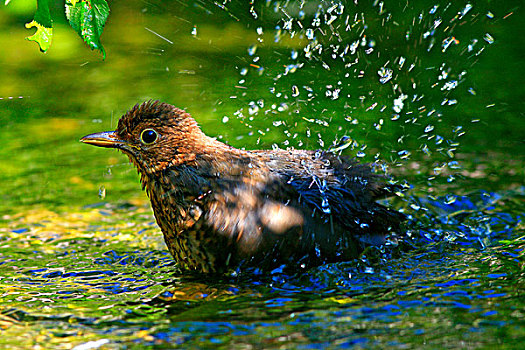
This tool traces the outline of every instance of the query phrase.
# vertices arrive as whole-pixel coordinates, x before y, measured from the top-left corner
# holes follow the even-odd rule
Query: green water
[[[453,20],[468,5],[428,2],[407,6],[386,2],[373,6],[349,2],[330,26],[329,3],[306,1],[300,14],[300,2],[259,2],[251,14],[249,5],[229,2],[223,10],[213,2],[128,1],[109,4],[112,11],[102,39],[108,55],[106,61],[83,45],[74,32],[59,20],[55,24],[53,44],[47,54],[41,54],[34,43],[22,39],[29,34],[22,25],[31,20],[33,1],[16,0],[0,11],[0,182],[0,347],[5,348],[200,348],[518,348],[525,342],[524,187],[524,96],[522,59],[525,54],[521,2],[495,1],[474,5],[463,17]],[[390,204],[412,216],[410,230],[412,249],[394,254],[372,250],[357,260],[288,274],[278,271],[261,276],[245,274],[218,277],[196,276],[180,271],[167,252],[135,170],[120,153],[79,144],[78,138],[93,132],[114,129],[119,116],[136,103],[157,98],[188,110],[207,133],[240,148],[269,148],[273,145],[326,149],[345,134],[356,142],[345,151],[364,160],[382,159],[394,176],[413,185],[406,197]],[[325,50],[305,59],[306,35],[297,22],[311,24],[320,3],[324,9],[317,37]],[[364,37],[369,41],[345,60],[331,56],[336,46]],[[399,119],[393,116],[392,105],[401,90],[408,95]],[[378,82],[378,66],[394,67],[394,78],[385,84]],[[290,17],[297,34],[292,38],[284,27]],[[443,41],[451,35],[459,41],[443,51]],[[442,21],[426,39],[421,39],[436,20]],[[446,90],[444,82],[458,80],[458,87]],[[399,56],[406,59],[405,67],[399,68]],[[435,38],[434,48],[428,50],[431,37]],[[283,34],[276,40],[277,25]],[[351,30],[345,29],[347,15]]]

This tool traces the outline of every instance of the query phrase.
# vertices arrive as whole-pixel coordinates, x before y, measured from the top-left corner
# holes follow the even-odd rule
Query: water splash
[[[454,157],[459,147],[457,135],[442,121],[452,117],[452,108],[462,103],[461,95],[474,96],[472,85],[462,88],[468,80],[466,74],[474,62],[474,57],[465,54],[469,52],[479,55],[494,41],[478,18],[477,5],[471,3],[424,6],[413,4],[407,5],[379,2],[371,3],[317,2],[305,1],[295,4],[284,2],[270,1],[264,6],[257,7],[259,24],[253,28],[258,36],[273,33],[276,45],[265,54],[259,52],[257,67],[239,67],[239,73],[244,76],[257,69],[264,69],[265,75],[250,76],[260,84],[269,86],[270,96],[256,96],[246,92],[246,98],[270,101],[265,108],[260,108],[246,126],[265,131],[265,115],[283,114],[280,120],[287,120],[287,126],[277,141],[281,146],[308,147],[312,148],[333,143],[343,134],[349,134],[361,144],[372,142],[379,151],[373,153],[375,159],[386,158],[397,168],[409,161],[425,162],[429,155],[448,169],[438,172],[451,180],[447,157]],[[458,29],[458,20],[471,29],[468,35]],[[256,42],[248,47],[248,56],[255,56]],[[385,130],[396,138],[387,142],[382,134]],[[491,19],[485,10],[478,9],[487,21]],[[357,156],[367,158],[363,151],[358,151]],[[262,21],[264,12],[268,16]],[[435,173],[428,176],[435,179]]]

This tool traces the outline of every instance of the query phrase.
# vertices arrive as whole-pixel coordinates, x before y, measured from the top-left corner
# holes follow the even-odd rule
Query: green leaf
[[[100,41],[100,37],[102,34],[105,23],[109,14],[109,6],[105,0],[66,0],[65,4],[66,8],[66,16],[71,26],[82,38],[91,49],[98,49],[103,55],[104,60],[105,58],[105,51]]]
[[[52,21],[50,13],[49,4],[49,0],[37,0],[37,10],[34,17],[33,21],[25,24],[25,27],[28,28],[36,27],[37,31],[33,35],[26,38],[28,40],[37,42],[42,52],[46,52],[49,47],[50,47],[52,39]]]

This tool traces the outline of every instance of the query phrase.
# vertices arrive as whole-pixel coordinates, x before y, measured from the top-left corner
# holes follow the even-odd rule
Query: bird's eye
[[[148,145],[152,144],[153,143],[157,140],[159,136],[157,132],[155,130],[151,129],[146,129],[144,130],[143,130],[140,136],[140,139],[143,144]]]

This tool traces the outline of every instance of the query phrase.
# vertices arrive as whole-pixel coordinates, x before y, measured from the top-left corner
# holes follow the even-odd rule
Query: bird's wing
[[[278,192],[280,201],[298,202],[298,205],[306,206],[326,221],[331,220],[355,234],[383,233],[392,230],[398,230],[404,216],[396,211],[391,210],[375,201],[392,194],[393,189],[386,182],[384,177],[373,172],[370,164],[362,164],[352,159],[325,152],[305,151],[281,151],[279,157],[270,158],[267,162],[274,173],[278,173],[282,178],[280,182],[292,187],[294,191],[282,189]],[[285,152],[288,156],[282,157]]]
[[[227,180],[223,180],[220,189],[212,190],[209,197],[203,205],[205,209],[205,222],[209,228],[226,236],[231,243],[236,245],[239,256],[253,256],[261,252],[267,252],[278,241],[282,244],[289,245],[290,250],[298,243],[301,234],[304,221],[303,213],[299,210],[265,194],[269,189],[260,183],[256,185],[243,182],[233,181],[228,184]],[[282,248],[278,249],[282,254]]]

